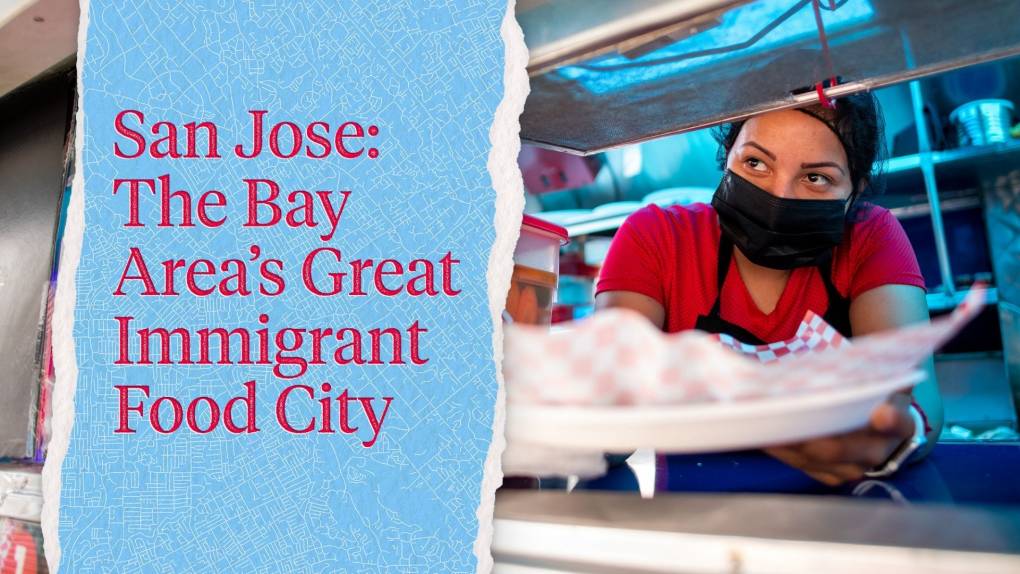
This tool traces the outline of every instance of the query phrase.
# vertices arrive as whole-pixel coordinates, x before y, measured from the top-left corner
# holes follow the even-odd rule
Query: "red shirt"
[[[693,328],[698,317],[709,313],[719,292],[716,272],[720,229],[715,209],[705,204],[662,208],[651,204],[632,214],[619,229],[612,242],[598,280],[597,293],[622,290],[640,293],[656,299],[665,309],[665,331],[676,332]],[[866,291],[885,284],[925,285],[914,253],[902,226],[887,209],[866,205],[859,222],[852,225],[834,252],[832,282],[840,294],[852,300]],[[721,296],[721,318],[742,327],[767,343],[792,338],[808,309],[824,316],[828,303],[824,284],[816,267],[794,268],[773,313],[766,314],[757,307],[742,280],[733,258]]]

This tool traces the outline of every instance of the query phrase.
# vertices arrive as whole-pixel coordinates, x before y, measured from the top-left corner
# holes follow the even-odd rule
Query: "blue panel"
[[[602,56],[579,66],[568,66],[556,71],[564,78],[576,81],[594,94],[604,94],[634,87],[644,83],[660,80],[739,57],[746,57],[815,36],[818,32],[810,2],[805,3],[802,7],[751,46],[726,53],[709,55],[660,64],[634,67],[612,71],[599,71],[600,67],[608,67],[635,62],[645,64],[705,50],[745,43],[764,30],[796,4],[790,0],[763,0],[748,4],[727,12],[721,18],[721,23],[715,27],[632,60],[619,55]],[[873,18],[874,11],[869,0],[850,0],[834,11],[822,11],[826,33],[832,33]]]

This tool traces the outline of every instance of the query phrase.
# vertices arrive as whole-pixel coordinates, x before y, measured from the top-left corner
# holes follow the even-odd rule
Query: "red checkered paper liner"
[[[800,353],[838,348],[849,343],[837,330],[812,311],[808,311],[801,323],[795,336],[787,340],[764,345],[752,345],[740,342],[728,334],[720,334],[716,336],[721,344],[728,348],[764,363],[790,358]]]
[[[947,341],[980,311],[987,295],[984,287],[974,286],[963,303],[951,314],[926,323],[854,338],[851,345],[816,315],[809,313],[796,337],[780,344],[738,349],[721,337],[694,330],[665,335],[640,314],[625,309],[608,309],[553,333],[541,327],[506,324],[503,368],[509,402],[520,403],[604,406],[736,401],[830,388],[881,383],[911,372]]]

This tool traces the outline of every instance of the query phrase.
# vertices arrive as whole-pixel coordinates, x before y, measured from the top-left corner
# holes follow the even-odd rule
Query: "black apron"
[[[727,334],[744,344],[759,345],[771,343],[763,341],[742,327],[722,319],[720,315],[722,289],[730,266],[733,250],[733,243],[723,235],[720,239],[717,266],[717,287],[718,291],[714,305],[708,315],[699,316],[695,325],[696,329],[715,334]],[[839,294],[832,282],[832,256],[830,252],[817,266],[826,290],[828,301],[828,307],[822,319],[848,339],[851,335],[849,313],[850,301]]]

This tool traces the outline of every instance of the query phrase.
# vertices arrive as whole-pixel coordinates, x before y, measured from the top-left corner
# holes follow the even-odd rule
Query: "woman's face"
[[[785,110],[758,115],[745,122],[727,158],[727,168],[777,197],[791,199],[847,199],[852,190],[846,153],[836,135],[821,121],[805,113],[794,110]]]

